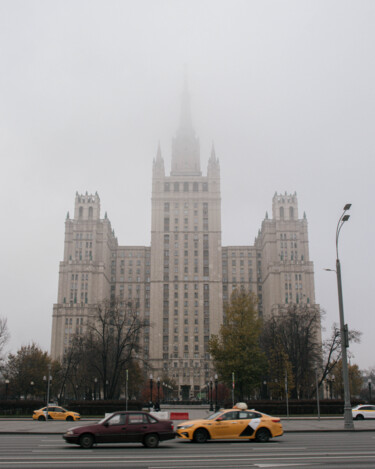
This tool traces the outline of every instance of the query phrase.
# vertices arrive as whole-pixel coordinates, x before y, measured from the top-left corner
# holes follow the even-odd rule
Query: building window
[[[183,187],[184,192],[188,192],[189,190],[189,184],[188,182],[184,182]]]
[[[179,192],[179,182],[175,182],[174,185],[174,192]]]

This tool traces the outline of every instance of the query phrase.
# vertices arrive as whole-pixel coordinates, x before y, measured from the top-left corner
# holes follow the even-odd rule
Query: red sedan
[[[128,443],[141,442],[145,447],[154,448],[158,446],[159,442],[175,438],[175,434],[172,421],[168,420],[159,420],[145,412],[137,411],[129,412],[116,412],[104,419],[93,425],[75,427],[68,430],[63,436],[67,443],[76,444],[86,449],[91,448],[94,444],[103,443]]]

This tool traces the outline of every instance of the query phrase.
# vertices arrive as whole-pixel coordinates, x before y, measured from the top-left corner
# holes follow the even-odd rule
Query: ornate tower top
[[[182,97],[180,121],[179,127],[172,142],[172,165],[171,174],[172,176],[185,175],[201,176],[200,163],[200,152],[199,141],[195,134],[192,124],[190,101],[186,77],[183,90]]]
[[[74,219],[81,220],[98,220],[100,217],[100,200],[99,196],[96,191],[94,195],[86,193],[87,194],[80,194],[76,192],[75,202]]]
[[[279,194],[275,193],[272,202],[272,209],[273,219],[280,220],[298,220],[298,204],[297,195],[295,191],[294,194],[289,194],[288,195],[286,191],[285,194]]]

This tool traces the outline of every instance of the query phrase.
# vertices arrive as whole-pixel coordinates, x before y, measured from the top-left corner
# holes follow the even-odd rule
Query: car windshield
[[[212,420],[216,418],[223,413],[221,412],[216,412],[213,414],[208,417],[207,416],[207,420]]]
[[[113,413],[109,415],[107,415],[102,419],[97,422],[97,424],[101,424],[103,423],[110,418],[113,414]]]

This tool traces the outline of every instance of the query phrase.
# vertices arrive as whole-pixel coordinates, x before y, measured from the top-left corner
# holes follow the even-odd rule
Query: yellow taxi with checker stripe
[[[246,403],[238,403],[231,409],[221,410],[204,419],[186,421],[179,424],[176,431],[177,437],[181,439],[185,439],[200,443],[203,443],[211,439],[242,439],[255,440],[261,442],[266,442],[271,438],[283,435],[283,430],[280,418],[270,416],[252,409],[248,411]]]

